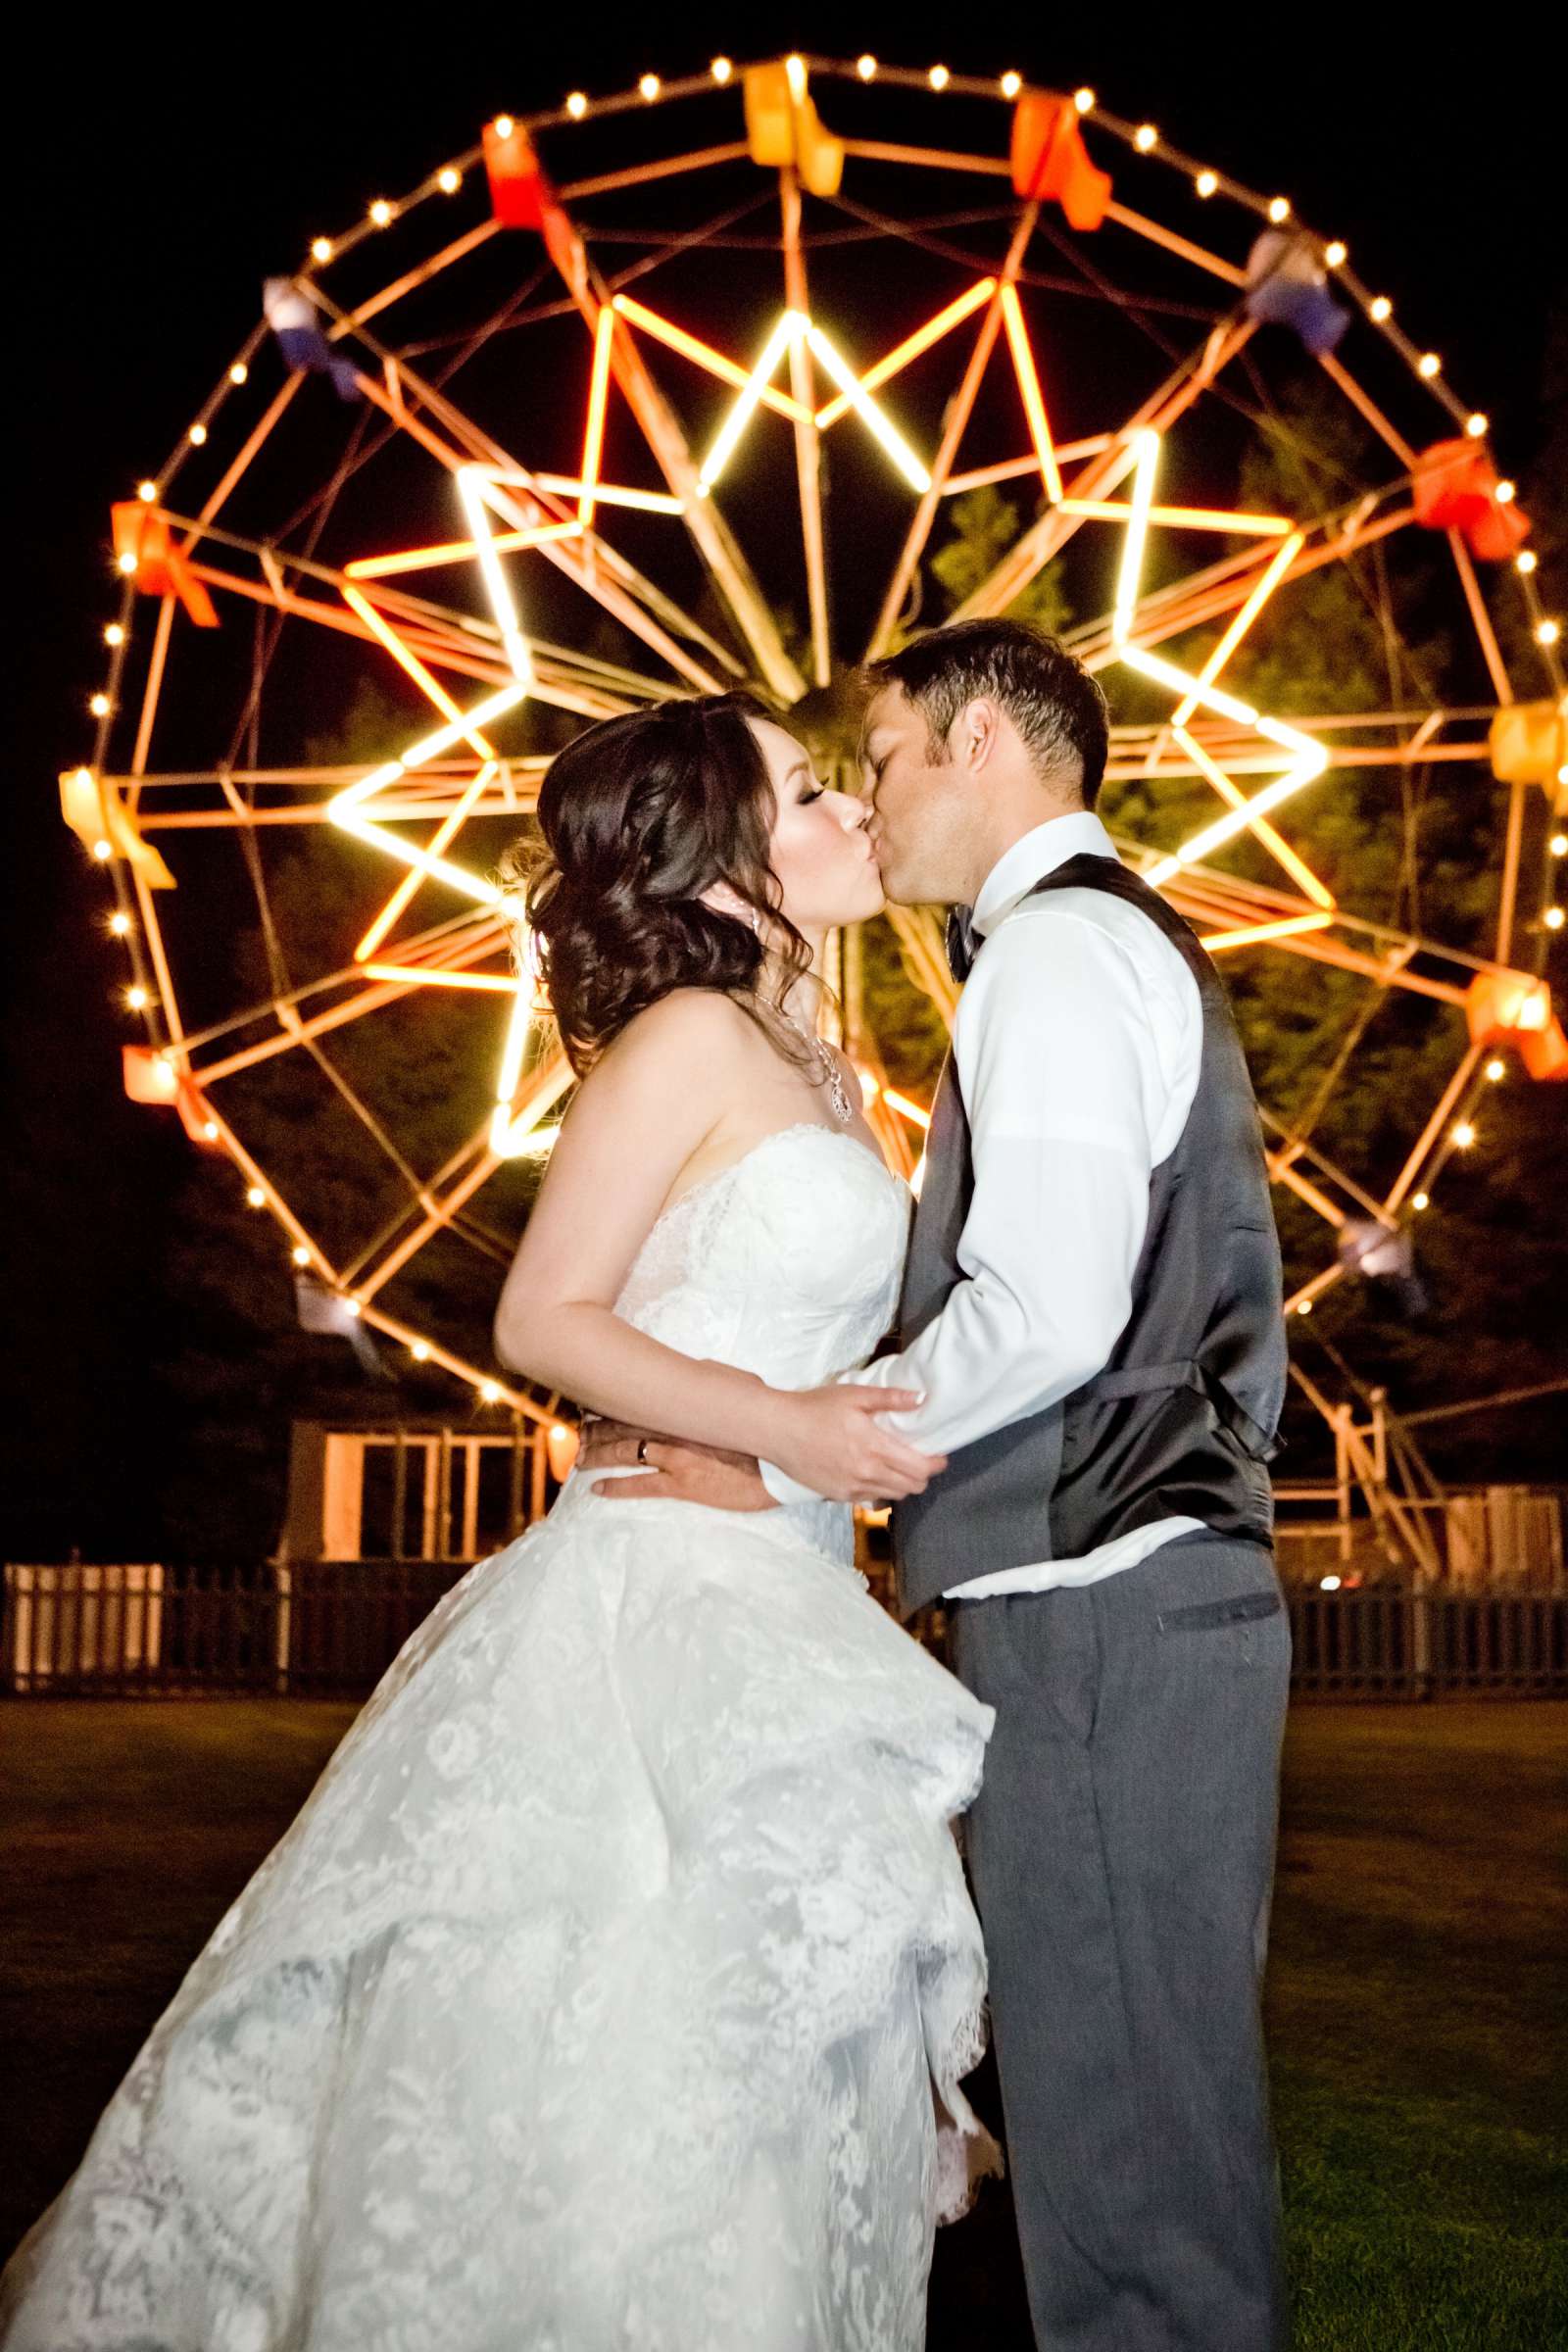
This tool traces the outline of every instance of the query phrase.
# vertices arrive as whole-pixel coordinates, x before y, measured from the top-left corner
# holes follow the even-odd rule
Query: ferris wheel
[[[663,697],[752,685],[832,760],[848,758],[846,673],[929,619],[930,564],[965,497],[1004,490],[1024,503],[1017,529],[955,605],[958,615],[1003,613],[1056,565],[1072,569],[1070,645],[1102,679],[1115,720],[1103,808],[1124,854],[1226,958],[1289,956],[1305,995],[1329,973],[1354,976],[1370,1008],[1408,996],[1444,1024],[1453,1050],[1433,1099],[1408,1102],[1397,1171],[1339,1165],[1313,1117],[1266,1115],[1272,1176],[1322,1224],[1322,1260],[1289,1307],[1398,1254],[1493,1072],[1568,1075],[1568,1045],[1544,975],[1568,802],[1568,712],[1555,620],[1540,607],[1527,519],[1490,454],[1487,424],[1335,239],[1086,90],[795,55],[591,96],[486,123],[475,146],[317,238],[296,272],[268,281],[259,322],[163,463],[112,511],[120,598],[90,760],[61,778],[64,814],[112,887],[138,1037],[123,1048],[127,1091],[177,1113],[195,1147],[221,1155],[331,1328],[368,1327],[499,1408],[545,1412],[421,1313],[417,1271],[433,1245],[497,1250],[481,1196],[547,1141],[571,1075],[513,956],[495,858],[528,812],[552,753],[581,725]],[[1269,710],[1244,690],[1248,640],[1326,569],[1409,551],[1439,570],[1485,692],[1461,708],[1405,687],[1388,707]],[[1347,780],[1416,770],[1456,780],[1495,813],[1497,888],[1480,946],[1371,918],[1325,881],[1316,841]],[[1268,368],[1304,366],[1371,460],[1331,468],[1298,505],[1246,497],[1247,457],[1269,423]],[[432,1161],[411,1156],[366,1073],[419,1051],[434,1005],[483,1087]],[[889,1076],[860,985],[860,942],[844,939],[835,975],[870,1115],[896,1166],[916,1167],[924,1109]],[[320,1094],[318,1184],[269,1165],[265,1091],[285,1062]],[[930,910],[890,909],[904,967],[949,1018],[954,995]],[[212,927],[248,922],[263,945],[259,964],[214,954]],[[334,1138],[351,1132],[376,1182],[334,1183]],[[355,711],[378,740],[332,746],[322,711]],[[1129,832],[1117,812],[1134,807],[1181,818]]]

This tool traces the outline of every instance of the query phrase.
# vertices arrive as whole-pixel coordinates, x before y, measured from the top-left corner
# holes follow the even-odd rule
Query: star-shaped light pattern
[[[416,985],[491,989],[512,995],[489,1144],[496,1156],[514,1156],[533,1145],[539,1118],[555,1097],[531,1089],[530,1109],[519,1116],[514,1106],[534,1016],[532,983],[433,965],[371,960],[425,877],[441,881],[497,912],[503,896],[491,881],[444,855],[497,772],[499,761],[481,729],[520,704],[534,687],[533,662],[501,558],[554,539],[593,533],[598,507],[631,506],[679,515],[685,503],[673,496],[603,482],[601,471],[612,338],[626,312],[664,330],[662,337],[739,384],[739,395],[713,442],[696,488],[708,495],[791,345],[804,340],[840,392],[836,414],[857,413],[915,489],[927,487],[930,478],[902,436],[811,318],[785,311],[749,374],[638,305],[605,303],[596,319],[581,471],[572,477],[473,465],[461,467],[456,480],[469,534],[462,540],[351,561],[345,567],[343,599],[439,710],[445,723],[332,800],[328,812],[337,826],[397,858],[411,869],[362,937],[355,955],[370,976]],[[470,559],[476,561],[513,681],[464,712],[358,582]],[[482,764],[426,845],[414,844],[390,828],[401,812],[380,796],[461,741],[472,749]],[[568,521],[518,523],[514,499],[536,491],[576,494],[577,515]],[[799,405],[777,395],[771,404],[793,413]]]
[[[1147,877],[1156,888],[1250,827],[1256,835],[1275,808],[1325,771],[1329,757],[1320,744],[1279,719],[1260,712],[1215,684],[1221,668],[1301,545],[1301,534],[1291,532],[1200,672],[1195,677],[1138,643],[1134,634],[1161,436],[1148,429],[1135,436],[1133,490],[1118,574],[1112,640],[1117,658],[1129,667],[1169,688],[1180,700],[1171,723],[1174,740],[1230,805],[1228,812],[1195,834],[1151,869]],[[1276,780],[1250,798],[1239,797],[1229,779],[1188,731],[1187,722],[1200,706],[1248,728],[1287,755]],[[1287,919],[1291,931],[1324,927],[1332,917],[1333,899],[1299,860],[1294,860],[1295,876],[1318,903],[1313,913]],[[1277,853],[1281,842],[1271,827],[1260,838]],[[1285,929],[1271,928],[1267,936],[1287,936]]]
[[[521,702],[533,687],[532,662],[502,558],[556,539],[596,535],[598,509],[630,506],[680,515],[686,503],[676,496],[604,482],[601,472],[613,336],[635,327],[732,385],[737,395],[710,444],[696,480],[696,496],[710,497],[761,406],[798,422],[807,413],[772,381],[794,346],[805,343],[838,391],[811,419],[823,433],[854,413],[916,495],[930,490],[931,472],[874,397],[875,391],[983,307],[996,301],[1047,503],[1085,519],[1125,524],[1111,637],[1115,659],[1173,690],[1171,740],[1227,804],[1227,811],[1151,870],[1156,887],[1249,828],[1311,901],[1311,911],[1211,935],[1210,946],[1245,944],[1325,926],[1333,918],[1333,897],[1268,821],[1271,811],[1328,765],[1320,745],[1221,689],[1218,675],[1302,546],[1303,535],[1284,517],[1153,504],[1161,437],[1150,429],[1132,435],[1101,487],[1111,490],[1131,471],[1131,498],[1068,496],[1016,286],[988,276],[977,281],[858,376],[811,316],[785,309],[749,370],[645,305],[618,294],[597,310],[580,472],[569,476],[468,465],[458,469],[457,484],[468,530],[465,539],[351,561],[342,593],[352,609],[432,702],[445,723],[332,801],[333,821],[410,867],[355,952],[371,976],[508,993],[513,997],[498,1082],[491,1149],[502,1153],[527,1148],[532,1127],[510,1116],[532,1020],[532,990],[501,975],[371,959],[424,878],[440,880],[495,911],[501,905],[496,886],[445,854],[497,772],[496,755],[481,729]],[[1136,642],[1135,628],[1149,531],[1160,525],[1256,534],[1279,542],[1270,560],[1197,677]],[[465,713],[357,582],[466,559],[477,563],[512,681]],[[415,845],[390,828],[398,809],[377,797],[459,742],[466,742],[482,763],[426,845]],[[1250,728],[1284,755],[1279,775],[1263,790],[1245,797],[1188,727],[1199,707]],[[539,521],[529,493],[574,494],[575,517]]]
[[[491,1152],[506,1157],[523,1150],[554,1095],[537,1091],[528,1115],[517,1117],[513,1108],[526,1050],[532,1013],[532,985],[497,976],[371,959],[424,876],[444,882],[491,911],[500,911],[504,898],[496,883],[443,855],[499,768],[493,748],[481,732],[485,725],[518,707],[534,686],[532,658],[502,564],[486,500],[507,477],[505,471],[474,466],[459,474],[459,490],[471,534],[467,541],[414,553],[427,561],[449,561],[461,554],[476,557],[512,679],[467,712],[460,711],[439,682],[360,588],[345,580],[344,598],[443,714],[446,722],[331,801],[328,813],[338,826],[407,864],[411,870],[359,942],[355,956],[372,975],[424,985],[493,988],[512,997],[490,1133]],[[481,766],[426,846],[413,844],[388,827],[400,811],[376,797],[461,741],[473,748]],[[583,528],[581,521],[573,525],[514,528],[506,538],[508,548],[539,543],[541,537]]]

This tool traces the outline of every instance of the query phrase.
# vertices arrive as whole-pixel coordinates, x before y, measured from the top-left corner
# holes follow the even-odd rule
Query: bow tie
[[[945,943],[948,961],[954,980],[960,985],[965,981],[972,967],[982,937],[975,929],[970,907],[956,906],[950,909],[946,924]]]

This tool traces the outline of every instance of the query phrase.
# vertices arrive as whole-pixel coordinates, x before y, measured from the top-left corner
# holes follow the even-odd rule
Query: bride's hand
[[[766,1456],[788,1475],[832,1500],[874,1503],[917,1494],[948,1465],[946,1456],[923,1453],[879,1421],[883,1414],[913,1409],[923,1400],[917,1393],[871,1386],[833,1384],[815,1390],[780,1395],[777,1398],[777,1432],[770,1440]]]

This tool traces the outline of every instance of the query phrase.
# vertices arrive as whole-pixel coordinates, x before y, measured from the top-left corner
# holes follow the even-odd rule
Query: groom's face
[[[873,807],[868,830],[888,898],[904,905],[952,904],[966,898],[974,828],[973,796],[960,761],[934,756],[927,719],[899,686],[888,686],[873,697],[866,710],[861,742],[863,793]]]

